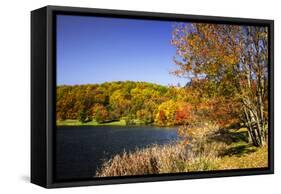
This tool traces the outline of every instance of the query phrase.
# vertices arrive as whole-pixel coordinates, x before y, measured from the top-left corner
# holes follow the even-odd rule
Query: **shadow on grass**
[[[226,143],[228,145],[226,149],[219,155],[224,156],[237,156],[239,157],[245,154],[248,154],[256,151],[256,148],[250,144],[249,145],[249,140],[248,133],[246,130],[226,129],[222,129],[218,131],[218,132],[211,136],[209,140],[213,141]]]
[[[253,146],[247,145],[234,145],[234,146],[227,149],[222,153],[221,152],[221,156],[234,156],[234,155],[239,157],[245,154],[248,154],[256,151],[256,147],[255,149]]]
[[[230,130],[226,129],[220,129],[219,131],[211,136],[210,139],[212,141],[222,142],[228,144],[228,145],[233,143],[242,142],[248,143],[248,135],[247,131]]]

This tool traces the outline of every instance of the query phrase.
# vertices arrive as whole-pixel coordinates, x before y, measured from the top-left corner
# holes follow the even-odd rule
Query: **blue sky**
[[[69,85],[95,83],[102,83],[108,81],[123,81],[127,80],[136,81],[145,81],[165,85],[177,85],[177,83],[184,85],[187,81],[186,79],[177,77],[168,73],[177,68],[173,61],[173,57],[175,54],[175,49],[170,43],[172,36],[173,22],[145,20],[108,18],[88,16],[77,16],[57,15],[57,84],[62,85],[64,84]]]

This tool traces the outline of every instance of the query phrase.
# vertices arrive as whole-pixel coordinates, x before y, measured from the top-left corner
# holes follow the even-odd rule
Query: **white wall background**
[[[280,137],[281,101],[279,101],[281,94],[280,88],[281,80],[280,52],[281,16],[280,5],[278,5],[279,0],[257,0],[253,1],[239,0],[226,1],[212,0],[171,0],[167,1],[161,0],[141,0],[137,1],[129,0],[62,0],[58,1],[52,0],[25,0],[19,1],[11,0],[1,1],[0,22],[0,93],[0,182],[0,193],[76,193],[132,193],[226,193],[230,194],[235,193],[261,193],[278,192],[281,178],[280,169]],[[46,5],[57,5],[102,8],[132,10],[166,12],[205,15],[210,15],[240,17],[271,19],[275,19],[275,116],[275,150],[275,175],[266,175],[242,177],[223,178],[147,183],[115,185],[107,186],[87,187],[47,190],[29,183],[30,161],[30,11]]]

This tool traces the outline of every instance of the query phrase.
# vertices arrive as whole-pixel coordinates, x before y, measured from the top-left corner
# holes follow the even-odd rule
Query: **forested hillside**
[[[123,82],[108,82],[101,84],[78,85],[74,86],[57,86],[57,120],[76,119],[83,123],[91,121],[93,119],[100,123],[114,121],[124,119],[129,124],[134,124],[134,120],[145,124],[156,123],[159,125],[169,125],[182,124],[187,121],[188,113],[189,109],[185,108],[189,106],[185,90],[184,88],[174,87],[168,87],[145,82],[138,82],[127,81]]]
[[[210,86],[205,82],[198,80],[191,83],[185,87],[163,86],[145,82],[134,82],[130,81],[120,82],[108,82],[101,84],[78,85],[72,86],[57,86],[57,120],[61,121],[70,119],[78,120],[82,123],[86,123],[94,120],[100,123],[106,123],[116,121],[125,120],[127,125],[140,124],[152,124],[160,126],[167,126],[188,124],[200,119],[200,122],[206,120],[210,120],[226,125],[232,124],[238,122],[237,115],[239,111],[238,105],[212,92]],[[203,93],[197,91],[199,87],[204,91],[210,91]]]

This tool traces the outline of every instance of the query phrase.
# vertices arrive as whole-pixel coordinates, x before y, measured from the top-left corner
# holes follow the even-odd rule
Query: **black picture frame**
[[[274,20],[268,20],[207,16],[161,13],[100,9],[52,6],[47,6],[31,12],[31,182],[46,188],[98,185],[128,183],[160,181],[221,177],[249,175],[270,174],[274,174]],[[268,138],[269,146],[268,168],[229,170],[212,171],[154,175],[119,177],[94,178],[90,180],[56,181],[54,174],[55,129],[56,129],[55,107],[56,91],[56,24],[55,15],[61,13],[71,15],[82,15],[125,18],[129,18],[153,20],[180,21],[205,22],[209,23],[265,26],[269,26],[269,134]]]

